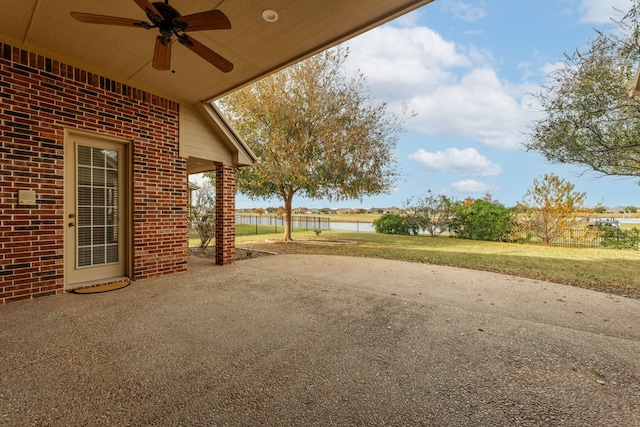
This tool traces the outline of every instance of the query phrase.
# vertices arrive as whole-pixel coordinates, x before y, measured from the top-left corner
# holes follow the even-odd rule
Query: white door
[[[125,276],[127,272],[127,258],[128,237],[126,219],[128,194],[126,182],[127,160],[127,144],[90,137],[85,135],[69,134],[65,149],[65,255],[66,283],[69,288],[83,283]]]

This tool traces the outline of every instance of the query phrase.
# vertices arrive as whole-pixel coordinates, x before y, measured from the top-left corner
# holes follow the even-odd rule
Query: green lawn
[[[512,243],[500,243],[453,239],[445,237],[383,235],[374,233],[362,233],[331,231],[324,231],[317,237],[313,231],[298,231],[292,236],[300,242],[292,244],[278,243],[264,243],[266,239],[278,239],[282,237],[282,233],[261,235],[237,235],[238,246],[250,246],[278,252],[278,245],[289,245],[281,251],[307,253],[375,257],[455,266],[496,272],[557,282],[640,299],[640,275],[637,270],[640,265],[640,252],[606,249],[550,247]],[[340,240],[348,240],[358,243],[354,245],[325,244]],[[325,241],[324,244],[314,244],[314,240]]]
[[[236,224],[235,228],[237,237],[242,236],[252,236],[255,238],[257,238],[256,234],[263,235],[275,233],[280,233],[281,235],[284,231],[283,227],[279,226],[267,225]],[[193,232],[189,234],[189,247],[199,246],[200,240],[197,233]]]

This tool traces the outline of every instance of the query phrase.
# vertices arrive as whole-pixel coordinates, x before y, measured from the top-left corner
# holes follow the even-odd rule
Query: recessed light
[[[266,9],[262,11],[262,16],[265,21],[272,23],[277,21],[279,17],[278,13],[275,11],[270,9]]]

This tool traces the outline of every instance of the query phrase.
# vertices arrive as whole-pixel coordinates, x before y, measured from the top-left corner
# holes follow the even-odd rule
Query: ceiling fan
[[[147,0],[134,0],[137,5],[144,11],[150,22],[140,20],[76,12],[71,12],[71,16],[80,22],[97,24],[114,25],[150,29],[158,27],[160,34],[156,39],[153,57],[153,68],[160,70],[170,70],[171,63],[172,37],[176,37],[177,41],[225,73],[230,72],[233,68],[233,64],[226,59],[203,44],[186,34],[185,32],[222,29],[231,29],[231,23],[224,13],[216,9],[183,16],[174,8],[169,5],[169,1],[152,3]]]

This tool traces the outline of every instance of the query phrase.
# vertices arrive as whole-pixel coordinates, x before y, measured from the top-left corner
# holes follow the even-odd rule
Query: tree
[[[411,200],[407,203],[413,206],[414,213],[408,217],[408,221],[413,223],[421,229],[428,232],[432,237],[443,232],[446,228],[455,211],[456,205],[454,201],[445,195],[439,194],[435,194],[432,190],[428,190],[426,194],[415,201]]]
[[[397,144],[397,135],[403,130],[404,117],[389,113],[386,102],[375,102],[369,95],[364,76],[347,77],[342,69],[349,51],[339,47],[320,54],[257,82],[222,99],[220,103],[232,124],[258,157],[256,164],[238,171],[237,184],[239,191],[253,199],[279,197],[283,200],[286,214],[284,241],[291,241],[291,220],[292,200],[297,194],[312,199],[326,199],[336,201],[361,198],[365,196],[389,192],[398,175],[393,152]]]
[[[498,202],[486,198],[473,200],[468,198],[463,202],[457,204],[454,217],[450,221],[449,226],[450,230],[459,238],[475,240],[494,241],[503,241],[508,240],[514,228],[515,221],[514,214],[515,209],[506,207]]]
[[[608,209],[606,206],[596,206],[594,209],[594,213],[601,214],[605,213]]]
[[[205,180],[195,192],[195,197],[193,198],[190,213],[190,220],[199,236],[200,240],[200,249],[206,249],[215,236],[215,187],[210,180]]]
[[[633,0],[631,9],[617,21],[618,30],[610,33],[599,32],[586,51],[565,55],[565,65],[550,74],[550,84],[537,97],[546,115],[534,124],[527,149],[539,151],[550,161],[586,166],[603,175],[640,176],[640,99],[628,96],[638,69],[640,55],[640,0]]]
[[[534,178],[533,185],[528,189],[523,203],[529,208],[520,224],[523,231],[541,239],[543,244],[548,245],[564,235],[569,230],[577,225],[579,221],[588,219],[588,212],[584,205],[587,193],[574,191],[574,185],[553,174],[549,175],[545,174],[540,180]]]

